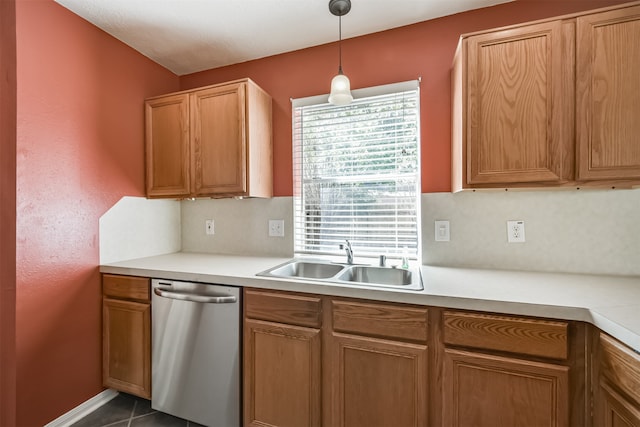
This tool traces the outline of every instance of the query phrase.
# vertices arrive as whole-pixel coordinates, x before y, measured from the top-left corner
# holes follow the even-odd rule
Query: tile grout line
[[[134,400],[134,404],[128,421],[127,427],[131,427],[131,425],[134,415],[135,411],[138,401],[136,400]]]

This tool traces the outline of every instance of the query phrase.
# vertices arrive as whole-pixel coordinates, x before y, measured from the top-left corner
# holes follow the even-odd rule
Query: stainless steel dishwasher
[[[182,418],[212,427],[231,427],[240,426],[240,330],[241,326],[240,309],[240,289],[236,287],[152,279],[152,408]]]

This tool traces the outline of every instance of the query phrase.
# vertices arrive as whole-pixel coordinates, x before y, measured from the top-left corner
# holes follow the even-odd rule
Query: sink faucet
[[[347,257],[347,262],[349,265],[353,264],[353,251],[350,243],[349,240],[345,240],[346,244],[340,244],[340,249],[344,249],[346,253]]]

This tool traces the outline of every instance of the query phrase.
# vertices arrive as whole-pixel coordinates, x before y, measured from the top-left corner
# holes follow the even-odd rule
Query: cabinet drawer
[[[499,351],[564,360],[568,357],[568,323],[563,322],[534,319],[445,311],[444,315],[444,338],[445,344]]]
[[[148,302],[150,299],[150,282],[149,278],[139,277],[104,274],[102,279],[103,285],[103,295],[114,298],[129,299]]]
[[[630,349],[616,340],[605,334],[600,333],[601,359],[601,371],[603,375],[617,385],[623,391],[640,404],[640,355],[634,352]]]
[[[245,317],[253,319],[271,321],[293,325],[312,327],[320,327],[322,323],[321,317],[322,311],[321,299],[317,297],[286,293],[258,291],[254,290],[245,290]]]
[[[380,337],[424,342],[427,338],[427,308],[404,307],[393,305],[333,300],[332,305],[333,331],[370,335]]]

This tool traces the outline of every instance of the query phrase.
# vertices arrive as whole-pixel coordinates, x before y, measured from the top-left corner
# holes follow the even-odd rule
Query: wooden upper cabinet
[[[454,66],[454,143],[460,152],[454,154],[454,162],[458,162],[456,173],[462,173],[463,181],[458,183],[459,188],[502,186],[517,183],[565,182],[570,174],[572,130],[565,122],[571,118],[571,105],[566,101],[572,97],[571,87],[565,84],[565,77],[571,75],[571,59],[567,52],[571,44],[571,33],[564,30],[562,21],[553,21],[473,36],[463,39]]]
[[[227,83],[150,99],[146,103],[147,197],[272,197],[272,116],[271,97],[248,78]]]
[[[197,194],[246,193],[246,162],[245,107],[245,84],[234,84],[221,87],[216,87],[194,93],[191,97],[191,105],[192,117],[190,123],[193,143],[194,189]]]
[[[576,49],[577,67],[577,116],[578,180],[640,179],[640,50],[637,45],[640,38],[640,6],[630,7],[577,17],[577,45]]]
[[[189,121],[189,94],[179,94],[150,100],[145,103],[146,135],[146,189],[148,197],[187,197],[191,194],[190,185],[190,166]]]
[[[609,8],[469,35],[462,37],[452,68],[452,187],[454,191],[477,188],[586,186],[593,187],[630,187],[640,182],[640,55],[637,42],[640,38],[640,2],[632,5]]]

